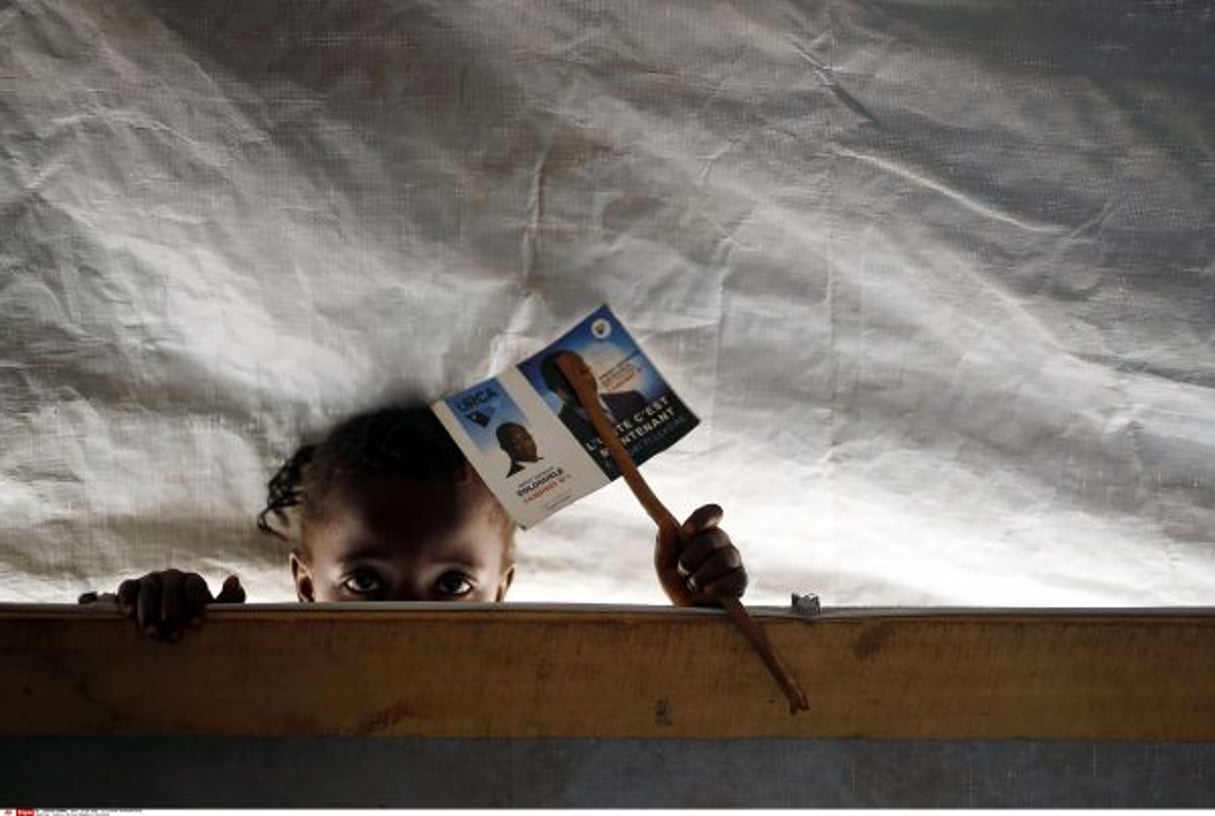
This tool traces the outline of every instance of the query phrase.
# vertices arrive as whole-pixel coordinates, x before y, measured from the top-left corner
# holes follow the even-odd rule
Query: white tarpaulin
[[[644,472],[677,515],[716,500],[752,574],[751,601],[781,604],[792,589],[817,592],[827,604],[1135,605],[1209,603],[1215,592],[1215,26],[1210,4],[1115,2],[443,2],[112,2],[15,0],[0,8],[0,600],[65,600],[165,565],[242,576],[254,601],[293,598],[282,547],[254,531],[268,478],[304,435],[391,397],[433,398],[469,385],[534,352],[600,303],[611,303],[703,423]],[[618,483],[522,534],[514,600],[665,601],[651,569],[652,525]]]

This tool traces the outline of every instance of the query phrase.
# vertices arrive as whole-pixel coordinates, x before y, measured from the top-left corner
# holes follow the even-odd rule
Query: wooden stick
[[[628,451],[621,442],[598,400],[598,386],[594,375],[579,356],[566,352],[556,358],[556,366],[568,381],[579,401],[588,414],[594,427],[633,493],[659,528],[659,548],[663,547],[664,538],[669,542],[673,536],[686,545],[687,538],[680,524],[648,486]],[[721,602],[727,613],[758,654],[789,700],[791,714],[808,708],[807,698],[796,679],[781,661],[763,630],[749,614],[737,598],[724,598]],[[659,577],[665,591],[676,601],[688,597],[686,587],[669,587],[664,572],[660,569]],[[655,563],[661,564],[671,559],[669,553],[658,552]]]

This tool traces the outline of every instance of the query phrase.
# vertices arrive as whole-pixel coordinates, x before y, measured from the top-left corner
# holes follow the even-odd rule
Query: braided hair
[[[338,424],[321,443],[303,445],[288,458],[269,481],[267,503],[257,518],[258,530],[285,541],[288,537],[270,523],[271,517],[283,524],[288,508],[299,507],[306,519],[320,519],[326,499],[335,487],[353,480],[374,476],[399,477],[456,484],[470,477],[471,469],[463,454],[428,407],[424,405],[408,405],[377,410],[357,415]],[[504,530],[513,531],[513,524],[498,503],[493,503],[503,522]],[[514,536],[508,535],[508,548]]]

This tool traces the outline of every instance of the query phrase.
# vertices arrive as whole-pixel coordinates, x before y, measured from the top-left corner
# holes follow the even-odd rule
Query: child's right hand
[[[725,532],[718,526],[724,512],[720,506],[710,503],[699,508],[685,521],[680,531],[660,524],[655,555],[655,563],[661,585],[673,602],[680,606],[717,606],[727,599],[737,599],[743,597],[748,581],[739,551]]]
[[[174,569],[146,574],[141,578],[124,581],[118,588],[116,601],[121,611],[135,620],[140,630],[150,637],[176,641],[187,626],[198,624],[207,605],[211,603],[243,603],[246,595],[236,575],[226,578],[218,596],[213,597],[204,579],[196,573],[187,573]]]

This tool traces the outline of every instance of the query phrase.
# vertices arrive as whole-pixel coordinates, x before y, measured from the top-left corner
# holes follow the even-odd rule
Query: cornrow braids
[[[268,516],[284,522],[286,509],[298,506],[307,519],[320,518],[327,497],[336,486],[353,480],[376,476],[401,477],[454,484],[469,477],[471,468],[463,454],[428,406],[418,404],[385,408],[357,415],[339,423],[321,443],[301,446],[280,468],[268,484],[267,504],[258,517],[258,529],[285,541],[287,537],[269,523]],[[513,523],[501,509],[504,530],[510,530],[508,543],[513,549]]]
[[[272,515],[281,523],[286,521],[285,509],[300,505],[303,500],[302,481],[304,468],[311,460],[316,449],[316,445],[303,445],[290,457],[283,464],[268,483],[267,506],[257,515],[257,527],[261,532],[287,541],[287,536],[270,524],[267,517]]]

